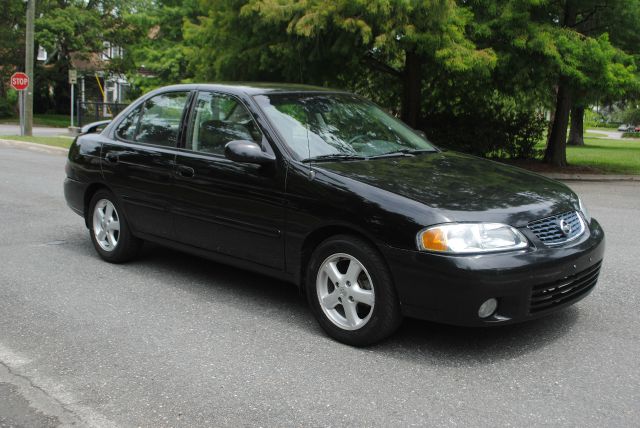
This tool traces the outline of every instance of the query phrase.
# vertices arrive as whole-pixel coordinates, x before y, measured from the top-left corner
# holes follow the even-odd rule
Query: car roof
[[[172,85],[157,89],[160,90],[185,90],[204,89],[215,90],[240,95],[249,95],[249,96],[273,93],[315,93],[319,92],[334,93],[344,93],[346,91],[317,86],[288,83],[247,82],[226,82],[222,83],[199,83]]]

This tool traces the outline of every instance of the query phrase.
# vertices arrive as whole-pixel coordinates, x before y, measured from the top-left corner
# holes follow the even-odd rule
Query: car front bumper
[[[584,233],[578,240],[561,247],[547,247],[543,245],[517,252],[462,256],[443,255],[385,247],[382,250],[389,264],[399,296],[403,312],[406,316],[451,324],[467,326],[483,326],[507,324],[540,317],[573,304],[590,293],[595,286],[604,254],[604,233],[597,220],[593,219]],[[478,311],[480,305],[491,297],[498,300],[497,312],[486,318],[479,318]]]

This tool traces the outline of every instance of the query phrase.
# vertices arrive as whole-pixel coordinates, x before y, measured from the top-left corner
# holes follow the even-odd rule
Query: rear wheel
[[[128,261],[134,258],[137,254],[141,246],[141,240],[133,236],[130,231],[128,224],[113,194],[106,190],[99,190],[93,196],[89,206],[89,228],[92,241],[95,248],[101,258],[109,262],[116,263],[120,263]]]
[[[313,254],[309,263],[306,280],[306,290],[309,303],[319,323],[330,336],[344,343],[355,346],[365,346],[379,341],[391,335],[398,327],[402,319],[397,296],[385,261],[375,248],[361,239],[351,235],[341,235],[329,239],[320,244]]]

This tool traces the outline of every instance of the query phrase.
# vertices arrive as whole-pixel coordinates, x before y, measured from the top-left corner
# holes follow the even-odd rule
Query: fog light
[[[482,304],[479,308],[478,312],[478,316],[481,318],[486,318],[492,315],[495,311],[497,307],[497,301],[495,298],[491,298],[482,303]]]

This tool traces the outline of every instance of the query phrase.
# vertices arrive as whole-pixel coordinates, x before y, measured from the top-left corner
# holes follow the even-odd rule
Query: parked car
[[[302,289],[319,324],[332,337],[350,345],[365,346],[390,336],[406,316],[466,326],[497,326],[537,318],[569,306],[589,294],[596,284],[604,253],[604,232],[573,191],[561,183],[521,169],[440,148],[365,99],[349,93],[299,85],[228,85],[196,84],[166,87],[152,92],[134,102],[99,133],[90,133],[97,125],[87,126],[70,147],[64,189],[68,206],[83,217],[98,255],[108,262],[119,263],[133,259],[145,240],[292,282]]]
[[[625,132],[633,132],[635,128],[634,125],[628,124],[623,124],[618,127],[618,131]]]

